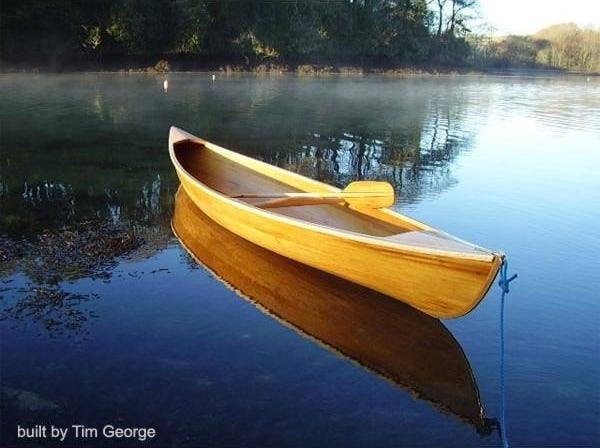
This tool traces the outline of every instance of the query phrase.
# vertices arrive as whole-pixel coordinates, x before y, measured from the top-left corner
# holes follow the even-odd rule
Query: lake
[[[501,446],[498,424],[512,446],[592,446],[600,442],[600,315],[598,254],[600,250],[600,78],[480,76],[390,78],[381,76],[317,77],[228,75],[168,74],[169,90],[163,91],[163,77],[139,74],[0,75],[0,312],[2,405],[1,440],[13,446],[55,446],[50,439],[17,440],[17,425],[153,427],[159,434],[154,440],[68,439],[86,446],[324,446]],[[215,226],[182,196],[166,150],[170,125],[265,161],[341,187],[356,179],[384,179],[396,186],[396,210],[467,240],[508,254],[509,274],[519,273],[504,301],[504,408],[501,390],[501,290],[495,283],[480,306],[463,318],[439,321],[377,294],[261,250]],[[185,220],[191,224],[187,233],[177,227]],[[186,248],[173,235],[172,224]]]

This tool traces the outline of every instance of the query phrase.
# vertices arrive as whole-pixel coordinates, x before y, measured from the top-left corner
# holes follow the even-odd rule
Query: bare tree
[[[435,0],[437,1],[438,11],[438,24],[437,37],[440,38],[442,33],[442,30],[444,15],[443,13],[445,4],[446,4],[447,0]]]
[[[477,3],[477,0],[451,0],[451,12],[446,24],[446,32],[454,37],[457,25],[465,29],[464,22],[464,14],[466,11],[475,7]],[[440,23],[440,29],[441,27],[441,21]]]

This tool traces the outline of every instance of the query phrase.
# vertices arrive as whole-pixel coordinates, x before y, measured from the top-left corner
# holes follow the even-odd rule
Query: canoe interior
[[[303,191],[288,184],[231,160],[224,156],[208,149],[200,143],[188,141],[184,141],[174,144],[175,156],[186,171],[204,184],[212,189],[228,196],[234,196],[242,194],[258,194],[296,192]],[[342,205],[307,205],[303,206],[285,207],[268,210],[273,213],[284,215],[316,224],[378,237],[388,237],[410,231],[415,228],[400,222],[390,223],[377,219]],[[246,198],[240,199],[250,204],[263,201],[265,199]]]

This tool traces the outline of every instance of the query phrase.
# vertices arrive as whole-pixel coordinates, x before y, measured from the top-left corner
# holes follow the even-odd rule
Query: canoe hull
[[[202,212],[182,189],[176,193],[172,223],[173,230],[182,245],[195,259],[243,297],[258,305],[259,309],[305,335],[379,374],[412,393],[414,397],[428,401],[445,412],[449,412],[475,425],[479,433],[486,434],[490,431],[481,402],[474,374],[467,358],[459,343],[441,322],[405,304],[372,290],[289,259],[257,246],[225,229]]]
[[[459,317],[471,311],[485,295],[499,268],[501,260],[498,256],[489,261],[485,261],[406,252],[392,247],[383,247],[329,233],[315,231],[289,220],[272,219],[263,211],[255,211],[250,207],[225,199],[191,178],[183,171],[178,168],[177,173],[184,189],[197,206],[208,216],[226,229],[253,243],[276,253],[380,292],[410,305],[430,315],[441,318]]]

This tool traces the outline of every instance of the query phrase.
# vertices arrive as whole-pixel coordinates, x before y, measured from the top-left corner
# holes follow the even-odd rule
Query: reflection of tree
[[[139,179],[139,184],[135,186],[138,190],[132,191],[133,184],[121,189],[114,186],[97,187],[102,183],[102,179],[94,179],[87,190],[77,189],[71,184],[43,182],[31,184],[26,181],[21,187],[7,188],[0,194],[3,212],[0,216],[0,232],[17,237],[34,237],[47,229],[57,229],[73,225],[78,226],[89,220],[109,221],[115,224],[127,222],[135,225],[139,228],[151,226],[168,226],[172,197],[170,184],[164,187],[160,174],[153,179]]]
[[[342,186],[355,179],[384,179],[394,184],[401,202],[413,202],[426,195],[438,193],[452,186],[456,181],[451,174],[451,164],[455,157],[470,146],[470,135],[464,131],[465,108],[470,107],[464,99],[460,88],[450,88],[442,83],[434,85],[407,82],[403,91],[402,85],[383,82],[365,82],[330,80],[323,82],[304,83],[275,79],[268,83],[240,78],[231,81],[231,85],[219,87],[207,94],[199,90],[191,91],[183,106],[187,113],[198,117],[196,128],[201,129],[203,136],[222,145],[317,179]],[[204,107],[210,102],[211,113],[206,113]]]
[[[177,182],[167,158],[161,158],[158,164],[143,155],[149,150],[144,138],[134,132],[115,132],[114,126],[126,117],[132,106],[125,88],[104,96],[94,93],[90,108],[68,116],[76,122],[57,133],[52,122],[63,119],[60,107],[49,109],[49,113],[23,117],[16,113],[6,118],[2,139],[3,152],[0,160],[0,278],[8,278],[18,272],[26,276],[25,286],[18,288],[4,288],[11,300],[3,300],[2,318],[17,320],[30,318],[40,322],[50,331],[58,329],[73,331],[89,318],[83,308],[93,294],[69,292],[68,282],[84,278],[110,279],[114,268],[123,257],[146,258],[165,247],[171,241],[170,220],[173,196]],[[63,87],[46,82],[46,98],[61,94]],[[81,107],[81,95],[88,95],[88,90],[74,88],[74,98],[68,97],[67,102],[72,101]],[[121,95],[120,106],[113,109],[113,95]],[[23,123],[27,123],[35,132],[24,132]],[[94,125],[93,132],[86,128]]]
[[[18,288],[5,287],[13,299],[4,301],[4,306],[0,311],[0,320],[23,322],[29,319],[40,323],[52,335],[84,332],[84,325],[94,314],[83,307],[96,294],[68,292],[65,283],[84,278],[110,280],[114,268],[123,257],[146,258],[165,247],[172,238],[169,227],[171,199],[167,199],[161,189],[160,175],[154,181],[143,184],[139,194],[125,201],[120,191],[106,189],[102,195],[75,193],[72,186],[60,184],[25,185],[22,194],[3,194],[0,198],[8,213],[0,217],[1,228],[11,235],[0,235],[0,279],[18,271],[27,277],[26,285]]]
[[[394,131],[383,137],[366,132],[358,133],[338,132],[334,135],[324,135],[314,134],[308,137],[300,149],[284,153],[276,152],[263,156],[267,161],[325,182],[343,186],[352,181],[363,179],[373,179],[386,180],[395,186],[400,202],[413,202],[425,194],[438,193],[450,187],[456,182],[451,175],[449,165],[460,151],[467,146],[468,139],[460,134],[456,124],[452,121],[448,110],[436,109],[428,117],[423,126]]]
[[[160,91],[162,79],[151,76],[99,76],[86,80],[79,77],[55,77],[28,84],[18,78],[7,78],[7,91],[28,92],[30,98],[41,98],[40,110],[52,106],[49,113],[30,115],[25,107],[4,118],[3,145],[9,151],[19,148],[8,169],[0,157],[0,193],[22,188],[25,181],[34,186],[49,182],[71,186],[80,211],[83,197],[94,202],[90,208],[97,208],[106,200],[101,195],[110,194],[115,203],[132,207],[132,194],[138,195],[144,184],[149,191],[159,175],[162,191],[174,192],[176,181],[165,153],[165,140],[169,125],[176,124],[217,143],[322,180],[342,184],[355,179],[376,177],[389,180],[395,185],[401,201],[413,202],[423,195],[442,191],[455,183],[449,168],[454,157],[469,145],[469,137],[461,132],[470,103],[463,98],[464,90],[460,82],[395,81],[373,78],[361,80],[335,78],[309,81],[287,77],[250,77],[235,75],[210,84],[203,76],[168,75],[174,88],[165,95]],[[64,132],[56,133],[54,123],[61,121]],[[18,105],[27,100],[9,96],[9,100]],[[114,208],[112,212],[132,215],[128,210]],[[44,170],[31,176],[34,165]]]
[[[148,257],[171,242],[170,220],[177,180],[165,150],[168,125],[175,124],[222,145],[325,182],[342,186],[355,179],[385,179],[395,185],[400,202],[413,202],[428,194],[440,192],[456,183],[451,174],[452,160],[469,145],[468,135],[460,132],[467,104],[458,94],[448,97],[443,83],[389,82],[383,79],[341,80],[335,78],[309,81],[287,77],[264,78],[232,76],[212,84],[204,77],[169,74],[172,87],[166,95],[162,91],[162,79],[151,76],[95,76],[3,77],[2,148],[0,155],[0,277],[23,271],[32,281],[31,287],[48,289],[55,298],[63,281],[97,275],[110,275],[116,260],[123,256]],[[111,238],[131,238],[132,248],[126,242],[111,248]],[[51,259],[50,240],[65,254]],[[91,250],[88,239],[100,242]],[[84,254],[95,253],[94,260]],[[99,256],[100,247],[107,251]]]

